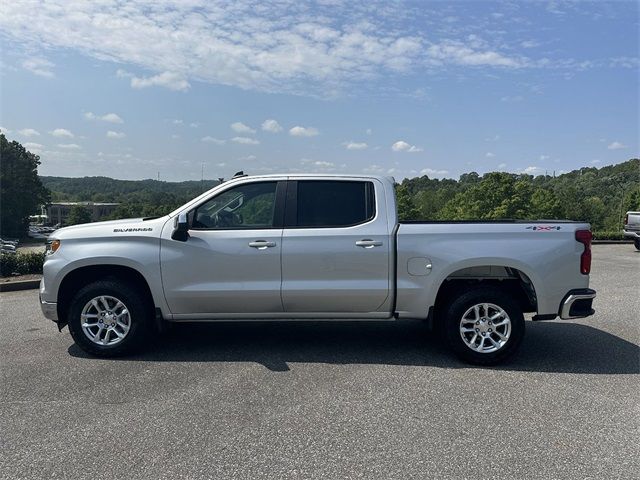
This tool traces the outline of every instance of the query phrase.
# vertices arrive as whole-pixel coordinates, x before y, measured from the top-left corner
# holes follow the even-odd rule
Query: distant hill
[[[625,162],[600,168],[586,167],[557,176],[543,175],[538,176],[501,172],[492,172],[481,175],[475,172],[465,173],[458,179],[434,179],[424,176],[404,180],[397,188],[400,217],[404,219],[443,220],[518,218],[560,218],[589,221],[596,231],[620,232],[623,211],[640,208],[640,159],[632,159]],[[42,176],[42,184],[51,191],[51,201],[89,201],[122,203],[111,217],[120,218],[165,214],[196,196],[218,184],[217,180],[170,182],[151,180],[130,181],[101,177],[73,178]]]
[[[42,182],[52,193],[52,201],[86,201],[123,202],[128,200],[132,194],[138,194],[142,192],[170,194],[179,197],[186,197],[191,198],[219,184],[218,180],[172,182],[159,181],[150,179],[144,180],[120,180],[102,176],[73,178],[69,177],[39,176]]]
[[[76,201],[117,202],[121,204],[112,215],[113,218],[127,218],[143,216],[161,215],[171,211],[207,190],[219,184],[218,180],[171,182],[152,180],[119,180],[106,177],[84,177],[76,178],[40,176],[43,185],[51,191],[51,201]]]

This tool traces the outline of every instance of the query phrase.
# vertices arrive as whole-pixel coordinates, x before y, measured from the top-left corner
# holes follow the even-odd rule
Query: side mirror
[[[171,238],[178,241],[185,241],[189,238],[188,227],[188,218],[186,213],[180,213],[177,217],[174,230],[172,233]]]

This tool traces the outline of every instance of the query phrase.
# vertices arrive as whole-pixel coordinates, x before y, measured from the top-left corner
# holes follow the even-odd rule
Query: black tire
[[[634,245],[636,249],[640,251],[640,238],[635,238],[634,241]]]
[[[140,349],[143,344],[152,325],[153,309],[148,298],[136,285],[113,278],[108,278],[88,284],[78,291],[71,302],[67,318],[69,330],[75,343],[84,351],[92,355],[103,357],[115,357],[132,353]],[[107,296],[114,297],[122,301],[129,312],[130,324],[129,330],[125,337],[115,345],[102,345],[92,342],[84,332],[81,325],[81,315],[84,307],[92,299],[100,296]]]
[[[516,353],[524,337],[525,331],[525,324],[522,309],[510,296],[499,289],[494,287],[476,287],[453,298],[450,304],[444,307],[445,314],[443,319],[445,323],[444,327],[447,341],[451,349],[464,361],[478,365],[493,365],[504,361]],[[481,352],[473,350],[463,340],[460,328],[463,315],[475,305],[483,303],[494,304],[505,311],[511,322],[511,331],[507,341],[502,347],[493,352]],[[472,331],[468,336],[474,336]]]

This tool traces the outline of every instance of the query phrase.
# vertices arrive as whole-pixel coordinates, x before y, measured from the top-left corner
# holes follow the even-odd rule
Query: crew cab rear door
[[[382,183],[372,179],[309,179],[288,180],[285,210],[285,227],[282,240],[282,297],[285,313],[312,314],[316,313],[363,314],[390,309],[388,302],[391,283],[389,257],[391,253],[390,239],[384,194]]]

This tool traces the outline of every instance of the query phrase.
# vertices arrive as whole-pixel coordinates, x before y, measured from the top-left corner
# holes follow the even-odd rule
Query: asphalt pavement
[[[525,342],[518,356],[506,365],[490,368],[469,367],[454,358],[420,322],[296,322],[181,325],[154,341],[144,353],[124,360],[91,359],[75,346],[66,329],[61,332],[40,314],[36,290],[0,293],[0,479],[60,478],[67,479],[326,478],[331,479],[520,478],[639,478],[640,469],[640,254],[630,245],[598,245],[594,247],[592,285],[598,292],[595,316],[577,321],[528,322]]]

